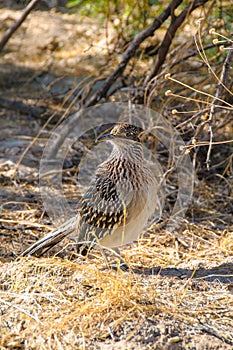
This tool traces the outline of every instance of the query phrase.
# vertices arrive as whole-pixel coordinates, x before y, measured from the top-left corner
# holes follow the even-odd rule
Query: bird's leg
[[[90,251],[91,247],[87,245],[84,244],[80,245],[82,244],[77,244],[76,249],[77,247],[77,252],[84,257],[86,257]]]
[[[90,244],[90,241],[89,244],[82,242],[82,244],[77,244],[77,252],[84,257],[87,257],[90,253],[93,248],[95,248],[101,253],[104,258],[106,264],[109,269],[110,267],[109,261],[110,263],[110,261],[106,253],[105,252],[103,247],[99,244]]]
[[[119,268],[124,271],[128,271],[129,270],[129,266],[125,263],[124,259],[122,259],[121,254],[119,248],[105,248],[102,247],[101,251],[103,254],[107,263],[107,266],[111,268],[111,269],[118,270]],[[104,251],[105,250],[103,249],[107,249],[109,251],[115,254],[115,255],[119,260],[114,263],[115,264],[110,264],[109,258],[108,257]]]
[[[128,271],[129,269],[128,265],[125,262],[121,255],[120,250],[118,247],[114,248],[110,248],[104,247],[98,241],[98,244],[93,242],[82,242],[82,245],[79,241],[79,244],[77,244],[77,250],[79,254],[86,257],[90,252],[93,247],[97,248],[104,258],[106,264],[108,268],[111,268],[115,270],[118,270],[119,268],[124,271]],[[105,253],[107,252],[112,253],[117,257],[118,261],[117,261],[113,264],[111,264],[109,256],[110,255]]]
[[[119,265],[116,266],[116,268],[119,268],[124,271],[128,271],[129,270],[129,266],[126,263],[124,259],[124,257],[123,259],[119,248],[114,248],[113,251],[115,251],[116,255],[118,256],[120,260],[119,261]],[[114,265],[117,265],[115,264],[112,266],[110,267],[114,269]]]

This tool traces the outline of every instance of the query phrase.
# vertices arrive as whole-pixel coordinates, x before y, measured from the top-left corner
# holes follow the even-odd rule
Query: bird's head
[[[153,153],[156,153],[156,148],[158,141],[157,137],[154,134],[147,130],[146,131],[141,127],[126,123],[119,123],[109,129],[105,130],[101,135],[100,133],[96,140],[96,143],[107,141],[115,146],[120,149],[126,149],[126,150],[130,147],[142,147],[142,144]]]
[[[141,134],[143,130],[142,128],[126,123],[122,123],[116,125],[108,132],[101,135],[97,138],[97,142],[105,141],[109,140],[110,141],[116,142],[121,140],[121,139],[134,141],[139,142],[141,142],[140,137]]]

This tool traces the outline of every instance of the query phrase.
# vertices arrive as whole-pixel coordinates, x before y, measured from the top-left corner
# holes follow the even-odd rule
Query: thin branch
[[[209,170],[210,162],[210,157],[212,148],[213,134],[212,125],[214,117],[215,109],[217,103],[222,90],[227,85],[229,78],[229,72],[231,65],[231,64],[233,57],[233,45],[231,50],[229,50],[224,63],[222,69],[221,75],[218,83],[217,86],[215,95],[211,105],[210,112],[208,120],[209,127],[210,141],[208,149],[206,161],[208,171]]]
[[[113,72],[106,80],[101,89],[100,89],[93,95],[88,99],[84,101],[84,106],[87,107],[91,106],[99,102],[101,98],[106,97],[108,91],[111,86],[116,80],[124,71],[130,59],[135,55],[136,51],[142,42],[147,38],[153,35],[155,30],[157,30],[161,25],[171,14],[182,2],[184,0],[172,0],[168,6],[154,21],[151,26],[150,26],[141,32],[133,39],[131,43],[128,47],[123,55],[120,63],[116,69]],[[207,1],[209,0],[204,0]]]
[[[199,54],[197,50],[194,50],[189,54],[179,59],[173,63],[171,64],[170,68],[172,68],[177,65],[184,61],[188,60],[190,58]],[[224,45],[225,47],[230,46],[230,42],[229,44],[226,40],[226,42],[223,42],[215,44],[212,43],[205,46],[204,45],[204,50],[207,51],[209,49],[216,48],[214,47],[219,47]]]
[[[221,80],[223,85],[226,86],[227,86],[230,79],[230,74],[229,72],[231,68],[231,63],[233,59],[233,44],[228,52],[226,59],[223,65],[222,74],[222,79],[219,80]],[[217,84],[220,85],[222,84]]]
[[[214,336],[224,342],[231,345],[232,347],[233,343],[233,338],[232,340],[227,338],[218,332],[218,330],[214,329],[214,328],[207,325],[204,325],[204,324],[200,322],[199,325],[202,330],[209,334]]]
[[[2,50],[9,40],[14,33],[20,26],[32,10],[35,6],[40,0],[32,0],[27,6],[23,12],[21,17],[14,23],[12,27],[9,28],[3,36],[0,42],[0,53]]]
[[[189,14],[194,10],[199,7],[204,5],[205,3],[209,1],[210,0],[195,0],[191,2],[190,2],[180,14],[179,16],[176,16],[174,12],[175,8],[176,7],[172,7],[171,19],[171,23],[159,48],[156,62],[150,73],[146,78],[144,84],[144,86],[146,86],[150,80],[154,78],[156,76],[165,60],[171,44],[176,32]]]

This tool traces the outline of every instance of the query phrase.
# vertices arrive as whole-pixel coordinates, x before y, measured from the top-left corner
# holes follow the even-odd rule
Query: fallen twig
[[[13,101],[0,97],[0,107],[9,110],[16,110],[23,114],[28,114],[32,116],[37,118],[41,118],[46,111],[48,109],[45,107],[38,107],[30,105],[28,105],[22,102],[18,101]]]
[[[205,325],[200,322],[199,325],[201,329],[202,330],[209,334],[214,336],[224,342],[230,345],[233,345],[233,338],[232,340],[227,338],[220,334],[219,333],[217,330],[212,327],[211,327],[207,325]]]

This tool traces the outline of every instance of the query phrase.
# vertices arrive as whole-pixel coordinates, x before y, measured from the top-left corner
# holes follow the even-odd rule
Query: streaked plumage
[[[82,197],[77,217],[71,219],[24,251],[21,255],[41,255],[46,251],[59,242],[65,237],[70,234],[76,239],[77,243],[88,242],[93,245],[98,244],[104,247],[115,248],[133,241],[137,240],[139,235],[142,231],[158,205],[158,184],[154,176],[148,167],[143,155],[143,149],[139,139],[143,129],[124,123],[115,126],[110,132],[98,137],[97,142],[109,141],[113,147],[112,151],[107,160],[98,166],[94,177],[87,191]]]

